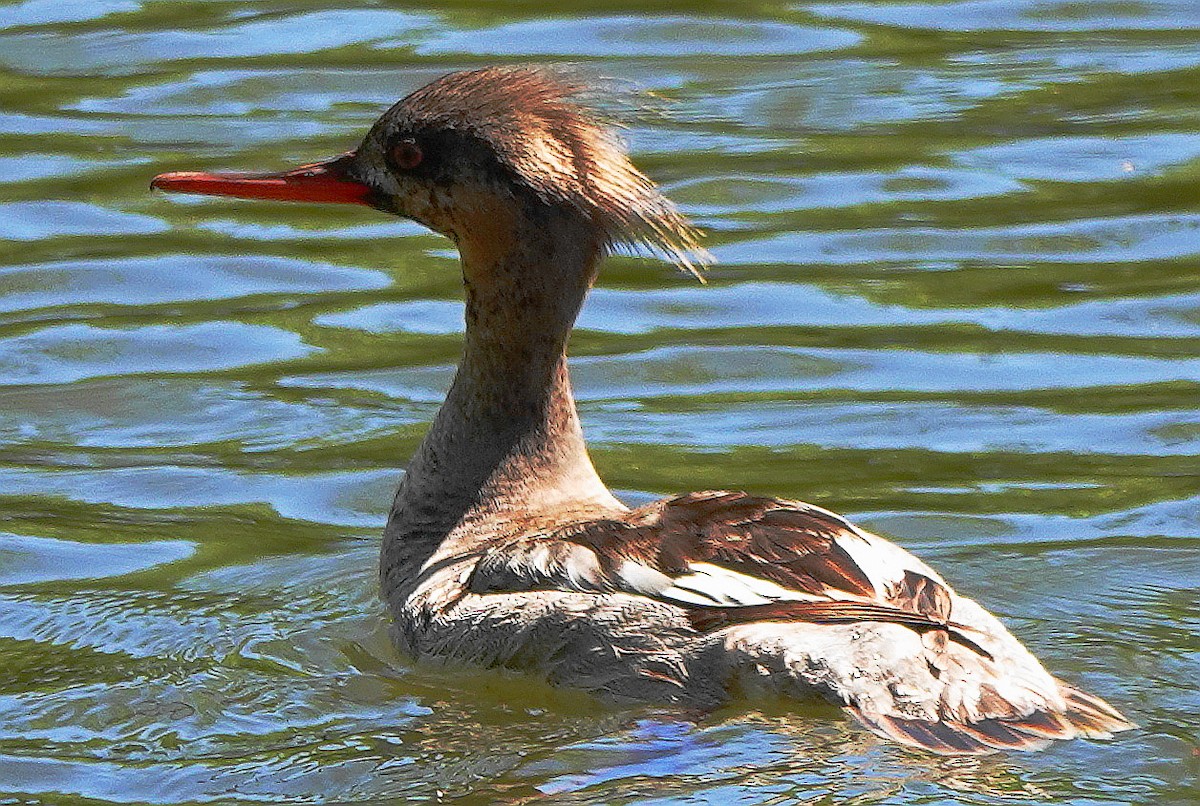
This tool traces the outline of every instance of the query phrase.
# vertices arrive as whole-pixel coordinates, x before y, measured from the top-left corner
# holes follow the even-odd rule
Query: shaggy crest
[[[452,73],[408,95],[395,107],[395,113],[412,123],[467,132],[489,144],[505,167],[544,202],[568,204],[583,213],[601,232],[609,248],[620,247],[661,255],[702,280],[699,270],[714,259],[698,244],[701,234],[629,159],[611,120],[583,102],[588,97],[597,97],[594,89],[575,77],[541,67],[511,66]]]

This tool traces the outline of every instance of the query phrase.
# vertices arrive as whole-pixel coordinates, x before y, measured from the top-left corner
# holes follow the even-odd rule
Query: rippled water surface
[[[817,803],[1189,804],[1200,800],[1200,459],[1200,7],[1192,0],[662,4],[490,2],[23,0],[0,7],[0,802],[29,804],[310,802]],[[742,703],[715,715],[607,710],[520,678],[421,668],[390,649],[374,585],[377,536],[399,475],[448,384],[461,338],[459,278],[449,242],[371,211],[151,196],[145,186],[155,172],[184,168],[276,169],[343,151],[389,102],[447,70],[511,60],[574,61],[658,96],[627,132],[635,156],[708,230],[718,264],[705,287],[651,260],[612,259],[571,343],[582,414],[599,469],[629,500],[713,486],[803,498],[846,512],[920,553],[1001,615],[1056,673],[1110,698],[1143,726],[1114,743],[1071,742],[1039,755],[946,761],[885,746],[825,707]]]

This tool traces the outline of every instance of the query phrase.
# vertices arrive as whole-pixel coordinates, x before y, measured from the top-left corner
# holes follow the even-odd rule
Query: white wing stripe
[[[765,579],[707,563],[699,562],[688,564],[690,573],[674,578],[672,586],[659,592],[660,597],[669,600],[674,599],[683,603],[734,607],[767,604],[778,601],[818,601],[822,598],[794,590]]]

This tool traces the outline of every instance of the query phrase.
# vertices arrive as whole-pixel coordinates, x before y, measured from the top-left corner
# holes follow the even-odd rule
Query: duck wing
[[[1000,622],[973,601],[954,592],[932,569],[899,547],[862,530],[835,514],[805,503],[724,491],[703,491],[660,501],[615,517],[568,522],[498,543],[479,558],[468,584],[472,593],[543,589],[632,594],[680,607],[697,633],[723,636],[734,667],[767,669],[842,702],[861,723],[879,735],[939,753],[985,753],[1000,749],[1038,749],[1053,740],[1083,735],[1104,737],[1133,726],[1105,702],[1053,679]]]
[[[872,547],[865,534],[836,514],[807,504],[725,491],[708,491],[668,499],[631,512],[621,518],[580,521],[555,528],[551,533],[530,535],[486,552],[475,568],[469,587],[477,593],[545,588],[600,592],[623,592],[643,595],[683,607],[696,630],[706,632],[741,623],[782,620],[818,623],[888,622],[906,625],[917,630],[950,629],[951,596],[947,588],[930,577],[909,570],[882,587],[859,557],[869,557]],[[983,654],[987,652],[956,633],[959,640]]]

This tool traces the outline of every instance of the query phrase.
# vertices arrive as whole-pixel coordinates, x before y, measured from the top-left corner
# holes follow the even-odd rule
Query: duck
[[[521,670],[612,704],[649,703],[707,710],[745,696],[822,697],[839,705],[867,730],[902,745],[949,755],[1042,749],[1057,740],[1110,737],[1135,725],[1104,700],[1053,676],[995,617],[911,553],[828,510],[800,501],[719,489],[684,493],[631,509],[603,483],[588,455],[568,373],[567,339],[604,258],[618,248],[649,251],[696,275],[711,261],[698,230],[630,159],[617,127],[587,80],[559,69],[521,64],[454,72],[414,91],[383,113],[352,152],[280,173],[171,172],[153,178],[153,189],[240,198],[364,205],[414,221],[453,240],[459,254],[465,300],[465,335],[461,358],[448,393],[402,477],[383,532],[378,578],[397,647],[414,658],[436,663]]]

